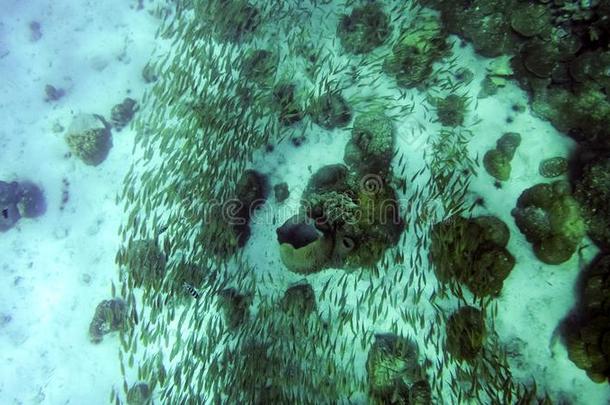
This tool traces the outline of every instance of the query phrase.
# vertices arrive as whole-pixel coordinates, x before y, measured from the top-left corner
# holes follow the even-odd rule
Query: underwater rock
[[[517,226],[529,242],[533,244],[534,254],[542,261],[548,264],[559,264],[568,260],[575,251],[586,231],[586,226],[581,214],[580,205],[572,196],[568,185],[564,182],[560,181],[550,184],[541,183],[525,190],[518,199],[516,208],[511,211]]]
[[[299,319],[306,318],[310,314],[316,311],[316,299],[314,291],[312,287],[309,283],[299,283],[289,287],[285,292],[281,302],[281,307],[283,311],[290,314],[295,318]]]
[[[590,163],[585,166],[581,175],[575,182],[575,189],[574,196],[581,206],[583,216],[587,226],[587,232],[590,238],[602,249],[606,251],[610,251],[610,158],[601,158]]]
[[[72,154],[79,158],[87,165],[97,166],[105,160],[112,145],[110,130],[104,121],[100,116],[87,114],[82,114],[74,117],[65,137],[65,140]]]
[[[309,274],[322,270],[327,263],[331,256],[333,245],[333,239],[316,228],[314,221],[308,217],[300,215],[295,215],[287,220],[281,227],[276,230],[279,244],[280,244],[280,256],[283,263],[290,271],[302,274]]]
[[[250,236],[250,229],[249,224],[252,216],[256,210],[265,203],[268,193],[268,182],[266,176],[254,170],[245,170],[236,186],[236,198],[230,202],[235,204],[235,206],[228,206],[223,211],[224,218],[232,228],[237,238],[237,246],[243,248]]]
[[[380,3],[369,3],[359,7],[355,7],[352,11],[350,15],[341,15],[337,28],[337,34],[344,49],[348,52],[355,54],[361,54],[370,52],[375,48],[383,44],[390,34],[390,20],[388,16],[382,9]]]
[[[134,115],[138,108],[137,103],[134,99],[128,97],[123,100],[123,102],[114,106],[111,111],[111,115],[110,122],[115,129],[119,131],[127,125],[132,119]]]
[[[391,55],[384,61],[384,69],[391,75],[395,77],[398,84],[408,88],[415,87],[422,83],[432,72],[432,65],[442,57],[448,48],[446,41],[446,34],[438,17],[434,15],[426,15],[414,20],[412,24],[403,32],[393,47]]]
[[[125,256],[126,260],[126,265],[131,280],[135,287],[159,287],[165,275],[166,265],[166,258],[162,251],[159,249],[157,241],[153,239],[137,240],[132,242],[128,249],[122,249],[121,254]]]
[[[97,305],[93,318],[90,324],[89,331],[90,338],[93,343],[98,343],[102,341],[103,336],[111,332],[121,330],[125,324],[127,312],[125,302],[119,299],[112,299],[110,300],[104,300]]]
[[[434,265],[434,270],[438,280],[443,283],[448,283],[454,281],[465,285],[477,297],[496,296],[501,292],[503,281],[507,278],[515,264],[515,259],[505,247],[509,238],[509,229],[500,219],[490,216],[468,219],[458,216],[453,216],[445,221],[438,223],[433,227],[430,252],[430,257]]]
[[[496,143],[496,148],[488,151],[485,153],[483,160],[484,167],[489,174],[498,180],[505,181],[509,179],[511,171],[511,161],[513,158],[517,148],[520,144],[521,140],[520,134],[510,132],[504,134]]]
[[[342,127],[348,124],[352,117],[351,108],[347,102],[339,92],[327,92],[312,100],[308,108],[308,112],[311,116],[313,121],[320,126],[329,130],[338,127]]]
[[[560,176],[566,173],[568,168],[568,163],[566,158],[560,157],[555,157],[541,161],[539,168],[539,174],[546,178],[552,178]]]
[[[279,122],[283,125],[288,126],[293,124],[302,120],[303,116],[299,103],[295,96],[295,85],[290,83],[278,83],[273,90],[273,99],[279,111]]]
[[[467,101],[466,97],[459,96],[454,94],[450,94],[444,98],[443,97],[432,101],[436,109],[438,120],[444,126],[456,127],[463,124],[467,106]]]
[[[285,182],[281,182],[283,183],[276,184],[274,187],[274,194],[276,202],[281,203],[287,199],[289,199],[288,198],[290,194],[287,183]]]
[[[474,360],[482,348],[486,333],[484,314],[477,308],[470,306],[464,306],[455,311],[449,318],[446,325],[446,336],[447,334],[446,346],[449,353],[455,358],[460,361],[470,361]]]
[[[127,405],[148,405],[152,403],[152,393],[149,386],[144,382],[138,382],[130,387],[127,393]]]
[[[418,360],[419,355],[416,344],[411,340],[392,334],[377,334],[368,355],[366,365],[370,395],[373,399],[382,403],[410,403],[411,395],[410,391],[415,388],[414,398],[421,400],[427,398],[425,386],[425,374]]]
[[[219,304],[223,314],[223,318],[226,325],[229,329],[235,329],[244,323],[247,319],[249,315],[249,307],[252,302],[252,296],[249,294],[240,294],[235,288],[228,288],[219,292]]]
[[[148,63],[143,67],[141,75],[144,82],[148,84],[156,82],[158,78],[158,76],[152,64]]]
[[[581,299],[576,309],[576,317],[568,320],[564,329],[569,359],[578,367],[584,370],[592,381],[599,383],[610,383],[610,256],[606,254],[597,257],[585,272],[579,293]]]
[[[373,174],[379,174],[383,175],[387,173],[393,156],[395,144],[395,138],[393,121],[382,113],[373,112],[371,113],[363,113],[356,117],[353,124],[352,137],[345,147],[344,162],[351,169],[362,175]]]

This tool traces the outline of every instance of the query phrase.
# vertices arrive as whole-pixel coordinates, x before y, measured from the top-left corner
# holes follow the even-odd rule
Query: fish
[[[200,294],[193,286],[185,282],[183,285],[184,289],[195,299],[199,299],[201,295]]]

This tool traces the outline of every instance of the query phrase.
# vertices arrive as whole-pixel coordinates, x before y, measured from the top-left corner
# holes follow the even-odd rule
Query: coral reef
[[[311,285],[307,283],[299,283],[289,287],[285,292],[280,303],[283,311],[290,314],[297,319],[305,318],[316,311],[316,299],[314,291]]]
[[[278,184],[274,185],[274,194],[276,202],[281,203],[285,201],[285,200],[289,198],[290,194],[288,186],[286,182],[283,182]]]
[[[395,137],[393,123],[388,117],[381,113],[372,112],[358,115],[354,120],[351,139],[346,146],[344,156],[344,161],[347,166],[361,175],[376,174],[383,176],[388,173],[389,165],[394,153]]]
[[[533,245],[534,252],[539,259],[548,264],[559,264],[568,260],[575,251],[586,231],[586,226],[581,214],[580,204],[572,197],[569,185],[561,180],[550,184],[541,183],[523,191],[512,214],[519,229]]]
[[[539,174],[546,178],[551,178],[558,177],[566,173],[568,169],[568,162],[566,158],[560,157],[554,157],[541,161],[539,168]]]
[[[112,107],[109,123],[110,122],[112,124],[113,128],[119,131],[127,125],[132,119],[134,115],[138,108],[137,103],[134,99],[128,97],[123,100],[123,102]]]
[[[586,371],[590,379],[598,383],[610,382],[610,256],[606,254],[599,256],[585,272],[580,293],[580,301],[574,319],[568,319],[565,326],[565,338],[570,360],[578,367]]]
[[[349,105],[339,92],[327,92],[312,100],[308,106],[307,110],[313,121],[317,124],[326,129],[332,129],[336,127],[342,127],[348,124],[351,120],[352,116],[351,109]]]
[[[461,361],[473,361],[482,349],[486,333],[484,314],[477,308],[470,306],[464,306],[455,311],[449,318],[446,325],[446,333],[447,337],[446,346],[448,351],[455,358]]]
[[[384,69],[391,75],[395,77],[398,84],[407,88],[419,86],[432,72],[432,65],[444,55],[448,48],[446,40],[446,34],[439,19],[434,15],[426,15],[414,20],[412,24],[403,32],[398,40],[393,46],[391,55],[384,61]]]
[[[583,170],[581,176],[575,180],[575,187],[574,198],[581,204],[581,210],[587,226],[587,232],[590,238],[602,249],[606,251],[610,251],[610,157],[596,159],[586,165]]]
[[[426,379],[425,372],[419,362],[418,348],[414,342],[402,337],[390,334],[377,334],[367,357],[366,368],[371,399],[378,404],[431,404],[431,397],[430,386]]]
[[[430,257],[433,263],[436,276],[443,283],[454,281],[464,284],[474,294],[479,297],[499,295],[503,285],[503,281],[507,278],[515,263],[515,259],[505,247],[509,239],[509,229],[501,220],[491,216],[485,216],[469,219],[458,216],[454,216],[435,225],[432,234],[430,253]]]
[[[102,341],[103,336],[111,332],[122,330],[125,325],[127,312],[125,302],[120,299],[112,299],[110,300],[104,300],[97,305],[94,315],[89,327],[89,334],[90,338],[93,343],[98,343]]]
[[[222,311],[224,321],[226,326],[230,329],[234,329],[240,326],[248,319],[249,313],[249,307],[252,302],[252,296],[249,294],[242,294],[233,288],[228,288],[219,292],[219,305]]]
[[[436,110],[438,121],[445,126],[455,127],[460,126],[463,124],[468,104],[468,98],[454,94],[450,94],[443,98],[436,98],[431,100]]]
[[[382,9],[380,3],[375,2],[354,8],[350,14],[341,16],[337,29],[337,34],[345,50],[354,54],[359,54],[371,52],[375,48],[383,44],[388,37],[391,31],[389,17]]]
[[[496,148],[488,151],[484,154],[483,162],[485,169],[490,175],[499,180],[504,181],[509,179],[511,171],[511,161],[513,158],[517,148],[521,142],[521,134],[509,132],[504,134],[496,143]]]
[[[94,115],[86,115],[82,114],[75,117],[66,134],[65,140],[72,154],[79,158],[87,165],[96,166],[103,162],[106,158],[112,145],[111,135],[108,127],[101,117]]]

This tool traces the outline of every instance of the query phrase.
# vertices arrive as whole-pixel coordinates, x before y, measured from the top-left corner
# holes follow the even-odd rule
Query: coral
[[[115,129],[119,131],[127,125],[132,119],[134,115],[138,108],[137,102],[133,99],[128,97],[123,100],[123,102],[114,106],[111,111],[111,115],[110,122]]]
[[[138,382],[130,387],[127,393],[127,405],[148,405],[152,403],[152,393],[149,386],[144,382]]]
[[[236,209],[229,212],[224,212],[225,218],[232,227],[237,237],[237,243],[239,247],[243,247],[249,238],[250,234],[249,222],[255,210],[265,203],[268,195],[268,180],[264,175],[254,170],[246,170],[242,175],[237,184],[236,189],[236,196],[234,202],[238,203]]]
[[[483,163],[486,170],[490,175],[499,180],[504,181],[509,179],[511,171],[511,160],[513,159],[515,152],[521,141],[521,136],[517,133],[505,133],[496,143],[496,148],[486,152],[483,159]]]
[[[518,199],[516,208],[511,212],[518,227],[529,242],[533,244],[534,253],[542,261],[548,264],[559,264],[568,260],[575,251],[586,231],[586,226],[581,214],[580,205],[571,195],[568,185],[564,182],[559,181],[551,184],[539,184],[525,190]]]
[[[33,218],[42,215],[46,210],[46,202],[42,190],[36,185],[30,182],[21,182],[19,185],[21,197],[17,203],[17,207],[21,216],[27,218]]]
[[[111,136],[109,129],[101,117],[93,115],[80,115],[75,117],[65,137],[65,140],[72,154],[79,158],[87,165],[97,166],[105,160],[112,145]]]
[[[279,112],[279,122],[283,125],[288,126],[300,121],[303,117],[303,113],[299,103],[295,96],[295,85],[290,83],[278,83],[273,89],[273,98]]]
[[[312,100],[309,105],[307,110],[315,123],[327,129],[332,129],[336,127],[342,127],[348,124],[352,117],[351,109],[349,105],[339,92],[327,92]]]
[[[300,215],[295,215],[286,221],[281,227],[276,230],[280,247],[280,256],[284,265],[291,271],[298,273],[307,274],[319,271],[327,264],[331,256],[333,243],[332,238],[324,234],[316,228],[313,220],[308,217]]]
[[[306,283],[299,283],[289,287],[285,292],[282,298],[281,303],[282,310],[292,315],[296,319],[301,319],[316,311],[316,299],[314,291],[310,284]]]
[[[21,217],[21,215],[17,206],[22,196],[22,191],[17,182],[8,182],[0,181],[0,232],[7,231],[15,225]]]
[[[391,31],[388,16],[382,9],[379,3],[370,3],[361,7],[357,7],[353,9],[350,15],[341,15],[337,30],[337,34],[345,50],[351,53],[358,54],[367,53],[383,44],[389,36]]]
[[[550,13],[548,8],[541,4],[521,3],[517,3],[517,7],[512,11],[510,23],[512,28],[518,33],[526,37],[533,37],[537,35],[548,36],[550,32],[551,28]]]
[[[581,175],[575,182],[575,191],[574,196],[581,205],[583,216],[586,222],[588,234],[595,243],[601,248],[608,251],[610,250],[610,158],[601,158],[589,163],[585,166]]]
[[[451,94],[446,97],[433,100],[438,118],[438,121],[443,125],[453,127],[459,126],[463,124],[468,102],[467,98],[463,96],[459,96],[455,94]]]
[[[128,248],[123,250],[120,254],[125,256],[126,260],[126,266],[131,279],[136,287],[144,286],[151,287],[159,286],[163,280],[165,274],[166,258],[159,248],[156,240],[141,240],[133,241]]]
[[[384,175],[388,172],[390,163],[394,154],[395,138],[394,127],[391,119],[381,113],[374,112],[370,113],[363,113],[356,117],[353,125],[352,136],[345,149],[344,162],[353,170],[363,175],[374,174]]]
[[[290,195],[289,189],[287,183],[285,182],[281,182],[283,183],[276,184],[274,187],[274,192],[275,200],[279,203],[281,203],[285,201]]]
[[[449,353],[455,358],[461,361],[470,361],[474,360],[482,349],[486,333],[484,314],[477,308],[470,306],[464,306],[455,311],[449,318],[446,325],[446,346]]]
[[[505,248],[509,238],[509,232],[507,226],[500,220],[494,217],[486,216],[469,219],[457,216],[453,216],[435,225],[432,234],[430,255],[437,278],[444,283],[455,281],[466,285],[470,291],[478,297],[495,296],[499,294],[503,285],[503,281],[507,278],[515,263],[514,257]]]
[[[374,342],[368,354],[366,365],[370,395],[376,403],[391,404],[409,404],[411,398],[420,401],[431,398],[423,369],[418,360],[418,349],[414,342],[402,337],[391,334],[376,334]],[[418,403],[431,403],[423,401]]]
[[[539,167],[539,174],[544,177],[548,178],[552,178],[560,176],[566,173],[568,168],[568,163],[566,158],[560,157],[556,157],[542,160]]]
[[[590,379],[598,383],[610,382],[610,255],[599,255],[585,272],[581,288],[579,292],[580,302],[576,310],[578,317],[568,321],[565,329],[568,357],[578,367],[585,370]]]
[[[210,22],[216,36],[222,41],[240,42],[248,39],[253,32],[258,28],[261,23],[260,11],[246,0],[213,0],[211,1],[198,3],[196,10],[197,17]]]
[[[398,40],[393,46],[391,55],[384,61],[384,68],[388,73],[396,78],[398,84],[407,88],[418,86],[432,73],[432,65],[442,57],[448,48],[446,41],[446,34],[438,17],[430,14],[417,19],[403,32]]]
[[[248,309],[252,302],[252,296],[249,294],[240,294],[235,288],[228,288],[219,292],[219,305],[222,311],[224,320],[226,325],[229,329],[235,329],[244,323],[247,319],[249,315],[249,309]]]
[[[270,51],[263,49],[256,49],[247,53],[242,62],[241,69],[243,75],[249,80],[262,85],[269,86],[272,84],[277,70],[277,56]]]
[[[97,343],[101,342],[104,335],[111,332],[122,330],[125,325],[127,311],[125,302],[119,299],[112,299],[110,300],[104,300],[97,305],[94,315],[89,327],[89,332],[90,338],[93,343]]]

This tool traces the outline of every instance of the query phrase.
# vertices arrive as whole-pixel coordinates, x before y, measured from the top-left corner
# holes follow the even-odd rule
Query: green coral
[[[515,259],[505,247],[509,239],[509,231],[507,226],[499,219],[489,216],[468,219],[458,216],[454,216],[433,226],[430,253],[436,276],[443,283],[457,282],[465,285],[474,294],[479,297],[492,296],[498,295],[502,289],[503,283],[510,273],[515,263]]]
[[[111,142],[110,132],[105,128],[93,128],[77,133],[68,133],[65,138],[67,144],[72,154],[79,158],[87,165],[97,166],[105,160],[112,145]]]
[[[337,29],[337,34],[345,50],[351,53],[358,54],[367,53],[383,44],[389,36],[391,31],[388,16],[382,9],[380,3],[375,2],[367,4],[363,6],[354,8],[349,16],[346,14],[341,16]]]
[[[352,136],[345,149],[344,157],[344,161],[350,168],[363,175],[368,174],[378,174],[383,175],[387,173],[393,156],[395,143],[395,133],[393,123],[390,118],[381,113],[375,112],[361,114],[355,118],[352,131]]]
[[[339,92],[327,92],[312,100],[308,108],[308,112],[311,116],[313,121],[324,128],[328,129],[332,129],[336,127],[342,127],[348,124],[352,117],[351,108],[347,102]]]
[[[542,160],[539,166],[539,171],[540,175],[547,178],[551,178],[560,176],[566,173],[568,168],[568,163],[566,158],[560,157],[556,157]]]
[[[378,334],[368,354],[366,365],[369,387],[369,393],[374,404],[431,404],[431,399],[430,387],[425,377],[424,371],[418,360],[419,354],[415,343],[405,338],[391,334]]]
[[[559,264],[568,260],[575,251],[586,231],[586,226],[581,214],[580,204],[572,197],[568,184],[560,181],[550,184],[539,184],[525,190],[518,199],[516,208],[512,212],[518,227],[529,242],[533,244],[534,253],[542,261],[548,264]]]
[[[521,141],[521,134],[509,132],[500,137],[496,143],[496,148],[490,150],[485,153],[483,160],[484,167],[488,173],[495,178],[502,181],[508,180],[510,178],[511,168],[511,162],[517,149]]]
[[[606,254],[599,256],[585,272],[580,293],[581,299],[576,310],[579,316],[569,320],[565,328],[568,357],[578,367],[586,371],[590,379],[598,383],[610,382],[610,256]]]
[[[415,19],[411,25],[403,32],[393,47],[391,55],[384,61],[384,69],[391,75],[395,77],[398,84],[408,88],[415,87],[421,84],[432,72],[433,63],[439,60],[447,50],[446,34],[439,19],[434,15],[427,15],[420,18]]]
[[[443,98],[433,100],[434,106],[435,104],[438,121],[445,126],[456,127],[463,124],[468,103],[468,99],[464,96],[459,96],[455,94],[451,94]]]
[[[610,158],[601,158],[587,164],[579,177],[575,182],[575,190],[574,197],[580,202],[582,209],[582,213],[587,225],[588,230],[588,234],[595,243],[601,248],[605,250],[610,250]]]
[[[486,333],[485,321],[483,311],[471,306],[464,306],[455,311],[449,318],[446,325],[446,336],[447,334],[446,346],[449,353],[456,359],[470,362],[476,358],[482,349]]]
[[[89,335],[92,342],[97,343],[101,342],[104,335],[114,331],[119,331],[123,329],[126,323],[126,306],[125,302],[119,299],[112,299],[110,300],[104,300],[97,305],[94,315],[89,327]]]

